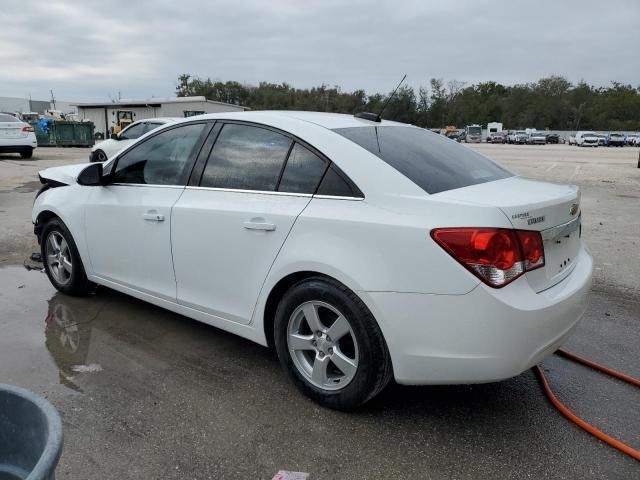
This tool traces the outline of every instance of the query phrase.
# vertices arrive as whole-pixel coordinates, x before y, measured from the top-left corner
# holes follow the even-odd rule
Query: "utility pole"
[[[56,103],[53,90],[50,90],[51,98],[52,110],[56,110]]]

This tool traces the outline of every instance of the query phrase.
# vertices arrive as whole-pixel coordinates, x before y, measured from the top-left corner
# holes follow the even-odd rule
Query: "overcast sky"
[[[122,98],[142,98],[174,95],[177,77],[180,73],[256,84],[260,81],[287,82],[299,88],[323,84],[339,85],[345,90],[363,88],[369,93],[390,91],[405,72],[411,85],[427,84],[431,76],[468,82],[494,80],[508,84],[530,82],[551,74],[562,74],[574,83],[582,79],[594,85],[606,85],[613,80],[640,86],[640,1],[436,1],[274,0],[188,0],[70,1],[2,0],[0,15],[0,95],[47,99],[52,88],[59,100],[107,100],[121,92]]]

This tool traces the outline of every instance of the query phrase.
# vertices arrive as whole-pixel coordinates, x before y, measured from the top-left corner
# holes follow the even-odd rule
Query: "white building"
[[[95,126],[95,132],[103,134],[106,138],[115,124],[117,111],[133,111],[133,121],[157,117],[185,117],[205,113],[244,111],[246,107],[220,102],[208,100],[203,96],[195,96],[193,97],[157,98],[134,100],[122,100],[115,102],[101,102],[78,103],[74,104],[78,110],[78,120],[92,121]]]

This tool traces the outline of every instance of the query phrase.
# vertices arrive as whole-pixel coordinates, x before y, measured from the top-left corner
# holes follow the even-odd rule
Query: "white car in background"
[[[35,149],[37,148],[37,141],[34,129],[31,125],[22,121],[10,114],[0,113],[0,154],[7,153],[19,153],[22,158],[31,158]]]
[[[44,186],[34,202],[32,216],[47,275],[58,291],[74,295],[90,293],[93,284],[103,285],[265,345],[274,346],[284,370],[301,391],[325,406],[348,409],[362,404],[378,394],[393,377],[400,384],[460,384],[497,381],[518,375],[555,351],[572,332],[585,311],[594,262],[581,237],[580,193],[577,187],[547,183],[517,176],[471,149],[422,128],[378,119],[374,114],[343,115],[313,112],[259,111],[202,115],[159,127],[107,162],[49,168],[39,173]]]
[[[116,153],[132,144],[141,136],[163,125],[181,120],[182,118],[160,117],[155,118],[140,120],[133,123],[119,133],[114,135],[110,138],[98,143],[91,149],[90,158],[90,162],[105,162]]]
[[[575,136],[575,141],[577,146],[581,146],[598,147],[600,141],[600,137],[594,132],[590,131],[578,131]]]

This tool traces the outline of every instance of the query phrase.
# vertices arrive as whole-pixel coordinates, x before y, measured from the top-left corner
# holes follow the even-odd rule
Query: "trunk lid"
[[[540,292],[558,283],[571,273],[574,267],[574,261],[580,249],[580,192],[577,186],[554,184],[515,176],[510,178],[443,192],[435,195],[440,198],[480,205],[487,205],[499,208],[508,218],[515,229],[540,231],[543,239],[545,259],[544,267],[526,273],[526,277],[535,291]]]
[[[0,122],[0,139],[7,139],[22,138],[27,136],[29,134],[27,132],[23,132],[22,128],[27,125],[21,122]]]

